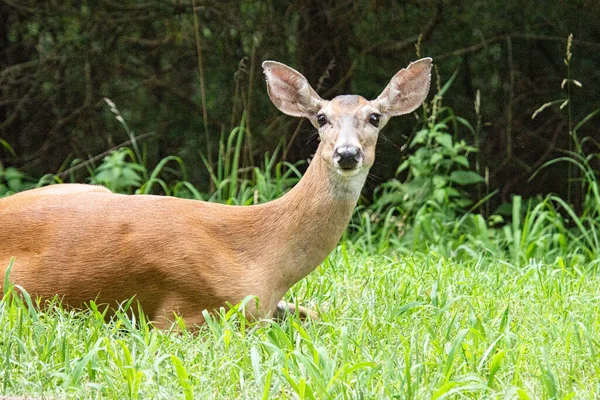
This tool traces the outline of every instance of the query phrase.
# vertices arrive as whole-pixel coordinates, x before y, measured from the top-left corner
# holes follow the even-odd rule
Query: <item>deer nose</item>
[[[348,169],[348,170],[356,168],[358,164],[362,161],[362,151],[358,147],[352,146],[343,146],[335,149],[333,156],[334,160],[340,169]]]

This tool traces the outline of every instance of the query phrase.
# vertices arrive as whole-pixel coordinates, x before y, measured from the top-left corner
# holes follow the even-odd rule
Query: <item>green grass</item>
[[[48,312],[26,307],[23,300],[7,295],[0,305],[0,394],[82,398],[249,398],[253,399],[290,398],[428,398],[515,398],[526,399],[563,398],[592,399],[600,397],[600,277],[595,269],[580,265],[567,269],[560,258],[550,265],[532,260],[520,268],[492,257],[452,260],[428,252],[406,256],[392,250],[380,255],[367,255],[358,249],[341,245],[314,273],[293,288],[289,298],[321,310],[319,321],[302,322],[294,316],[282,322],[247,323],[234,310],[210,320],[195,334],[157,331],[121,312],[113,323],[104,323],[101,311],[94,309],[81,312],[66,311],[55,305]]]

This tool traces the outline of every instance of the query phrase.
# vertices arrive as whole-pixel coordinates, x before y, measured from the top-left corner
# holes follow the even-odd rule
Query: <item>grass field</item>
[[[0,396],[21,396],[38,398],[181,399],[596,399],[600,396],[600,179],[592,164],[599,154],[572,153],[548,163],[568,162],[579,172],[577,181],[583,196],[581,213],[566,201],[552,195],[527,201],[513,195],[508,213],[485,216],[465,212],[465,205],[476,211],[494,192],[473,206],[455,187],[477,183],[463,166],[467,159],[454,148],[442,150],[450,135],[439,131],[436,124],[429,131],[430,154],[441,153],[452,168],[441,172],[431,156],[411,163],[432,168],[425,179],[414,186],[438,188],[418,201],[405,201],[406,184],[385,183],[371,207],[361,205],[340,245],[317,270],[293,287],[287,300],[319,310],[319,320],[302,321],[293,315],[283,321],[247,322],[236,308],[211,318],[194,334],[178,324],[169,332],[152,329],[143,318],[137,320],[120,311],[110,324],[94,304],[84,311],[66,311],[57,304],[39,310],[28,297],[10,296],[10,288],[0,303]],[[276,164],[277,154],[265,156],[264,169],[253,168],[250,179],[239,180],[238,162],[242,149],[243,122],[222,144],[217,167],[209,170],[216,190],[207,199],[229,204],[262,203],[282,195],[301,175],[293,165]],[[124,193],[152,193],[155,186],[168,195],[201,198],[200,192],[187,182],[180,158],[167,157],[151,172],[136,162],[146,158],[126,148],[107,156],[90,181]],[[181,166],[183,180],[171,185],[159,178],[168,161]],[[15,185],[3,195],[29,187]]]
[[[397,398],[401,399],[486,398],[548,399],[553,398],[599,399],[600,395],[600,276],[585,265],[565,267],[561,258],[550,264],[532,260],[518,268],[496,257],[447,259],[430,252],[402,255],[393,249],[373,256],[350,244],[341,244],[316,271],[292,289],[290,299],[320,310],[320,320],[304,322],[293,316],[282,322],[247,323],[234,310],[210,321],[196,334],[157,331],[120,313],[115,321],[106,325],[99,311],[70,312],[57,307],[45,312],[26,307],[20,299],[7,296],[0,305],[0,358],[1,394],[54,398],[247,398],[251,399],[292,398]]]

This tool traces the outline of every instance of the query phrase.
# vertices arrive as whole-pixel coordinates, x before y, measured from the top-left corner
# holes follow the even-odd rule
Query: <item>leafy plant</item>
[[[215,191],[208,196],[209,201],[231,204],[242,205],[257,204],[272,200],[281,196],[299,180],[301,175],[297,168],[297,164],[276,161],[281,149],[281,144],[277,146],[272,156],[266,153],[264,157],[264,164],[260,167],[240,168],[240,160],[246,137],[245,113],[241,119],[240,124],[231,131],[228,136],[222,135],[219,142],[219,155],[214,169],[205,155],[201,154],[202,159],[210,175]]]
[[[106,156],[98,168],[94,171],[90,179],[90,183],[102,185],[117,193],[133,193],[134,189],[141,187],[143,180],[143,176],[146,171],[145,167],[135,162],[135,156],[131,149],[127,148],[121,148]]]
[[[428,234],[427,239],[438,242],[448,229],[441,229],[439,235],[433,233],[435,229],[431,224],[452,225],[459,212],[464,213],[473,202],[465,189],[484,180],[479,173],[471,169],[469,155],[476,152],[477,148],[456,137],[460,126],[466,127],[477,139],[479,123],[475,129],[467,120],[456,116],[451,108],[442,104],[443,97],[457,76],[457,72],[440,88],[429,105],[424,108],[421,128],[416,131],[408,146],[411,152],[397,169],[396,176],[407,175],[402,182],[398,177],[385,182],[375,189],[373,202],[368,208],[359,209],[359,215],[355,214],[354,225],[359,238],[368,233],[369,237],[376,236],[369,247],[375,242],[378,250],[384,249],[396,237],[405,235],[408,227],[421,225],[413,235],[423,233]]]
[[[24,173],[13,167],[4,168],[1,162],[0,164],[0,197],[6,196],[25,190],[30,189],[36,186],[35,181],[27,177]]]
[[[533,113],[532,119],[536,118],[542,111],[551,106],[559,105],[559,110],[566,110],[568,117],[569,150],[563,150],[564,155],[544,163],[529,179],[533,180],[542,169],[557,163],[567,163],[568,169],[568,195],[566,200],[554,195],[549,195],[546,200],[547,208],[555,212],[555,225],[561,226],[560,234],[563,235],[563,240],[573,252],[575,248],[587,259],[596,259],[600,254],[600,172],[593,166],[600,161],[600,142],[590,136],[579,139],[581,130],[589,121],[600,113],[600,108],[593,110],[578,121],[574,121],[573,116],[572,103],[573,87],[583,88],[582,83],[573,78],[571,74],[573,34],[568,37],[564,63],[566,67],[566,76],[560,87],[565,90],[565,97],[545,103]],[[575,193],[576,186],[582,195],[581,204],[577,204]]]
[[[456,140],[459,124],[463,125],[473,131],[472,126],[464,119],[457,117],[452,109],[442,104],[443,97],[457,76],[457,71],[438,91],[431,102],[431,115],[427,116],[429,107],[424,107],[424,126],[416,132],[408,147],[412,152],[398,167],[396,174],[408,173],[403,183],[396,179],[382,186],[382,190],[391,189],[386,192],[388,199],[392,192],[404,210],[417,210],[431,200],[449,210],[463,209],[473,203],[467,194],[460,190],[466,186],[480,183],[484,180],[478,173],[470,169],[469,155],[477,151],[475,147],[469,145],[463,140]],[[454,134],[450,133],[450,126],[453,126]]]

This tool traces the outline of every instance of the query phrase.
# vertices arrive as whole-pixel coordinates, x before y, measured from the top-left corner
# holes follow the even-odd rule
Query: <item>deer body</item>
[[[328,101],[320,99],[297,72],[279,63],[266,62],[265,71],[271,100],[287,114],[306,117],[320,127],[321,142],[313,160],[300,182],[283,197],[265,204],[250,206],[232,206],[152,195],[127,196],[89,185],[61,185],[27,191],[0,200],[0,272],[7,268],[11,258],[15,257],[10,279],[33,295],[48,298],[58,295],[66,305],[79,308],[91,300],[113,306],[134,296],[155,325],[166,328],[173,319],[173,313],[180,314],[190,325],[204,322],[202,311],[235,304],[251,294],[259,299],[257,309],[252,301],[247,306],[248,313],[257,317],[269,316],[277,311],[279,301],[288,289],[318,266],[336,245],[348,223],[373,160],[377,130],[364,132],[364,125],[375,112],[385,123],[386,101],[391,86],[376,100],[370,102],[359,96],[344,96]],[[421,103],[427,93],[431,63],[427,58],[402,71],[413,72],[419,79],[426,75],[426,89],[409,93],[411,111]],[[324,128],[324,117],[330,126]]]

